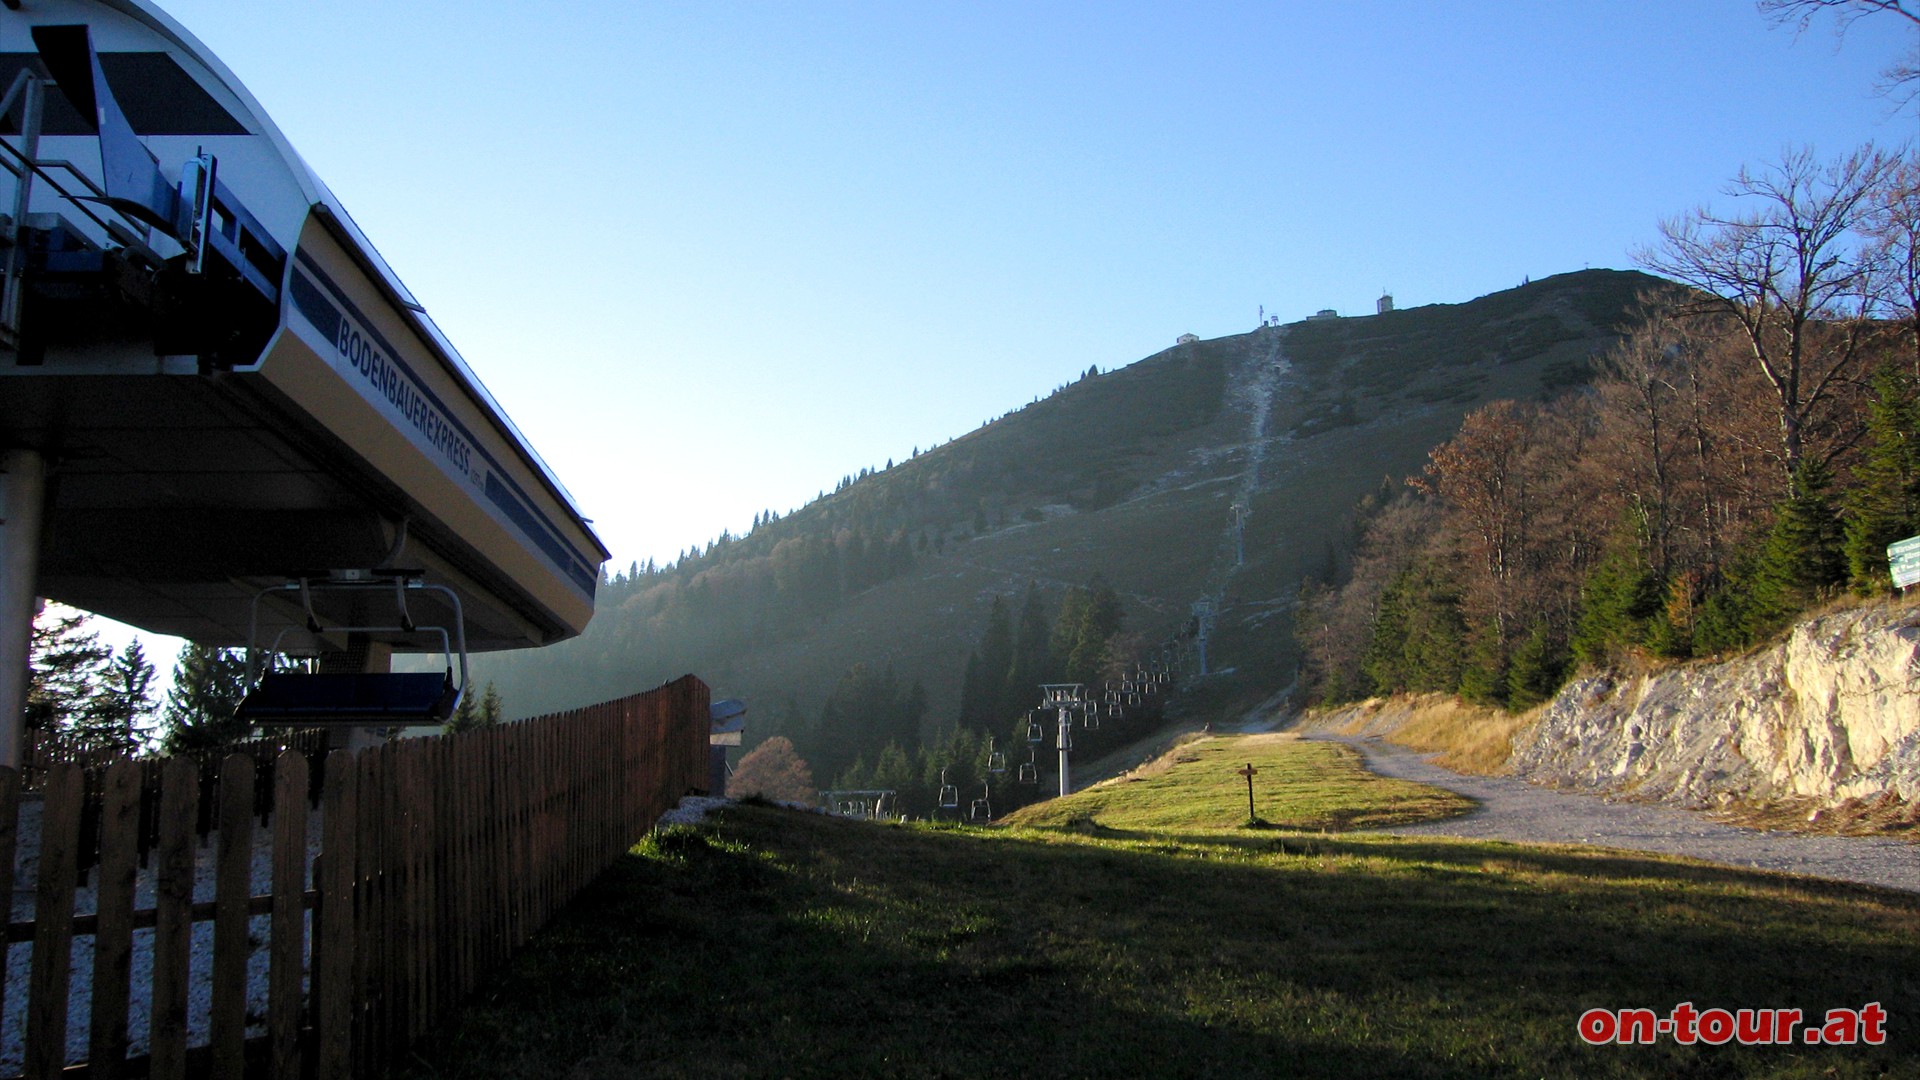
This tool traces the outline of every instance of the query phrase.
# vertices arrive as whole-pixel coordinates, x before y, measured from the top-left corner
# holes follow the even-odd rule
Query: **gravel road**
[[[1884,839],[1765,832],[1718,823],[1698,813],[1664,806],[1611,801],[1592,795],[1555,791],[1515,779],[1460,774],[1431,763],[1426,755],[1381,740],[1321,733],[1303,737],[1344,743],[1362,752],[1368,768],[1381,775],[1432,784],[1476,799],[1481,807],[1464,817],[1380,831],[1390,834],[1555,843],[1582,843],[1629,850],[1678,855],[1739,867],[1767,869],[1920,892],[1920,846]]]

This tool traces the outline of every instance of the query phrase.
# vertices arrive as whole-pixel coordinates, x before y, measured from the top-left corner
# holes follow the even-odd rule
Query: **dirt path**
[[[1313,733],[1303,737],[1343,742],[1361,751],[1369,769],[1381,775],[1433,784],[1479,800],[1481,808],[1463,818],[1381,831],[1396,835],[1443,836],[1523,842],[1578,843],[1690,857],[1734,866],[1768,869],[1920,892],[1920,846],[1884,839],[1804,835],[1759,831],[1718,823],[1698,813],[1668,807],[1608,801],[1595,796],[1555,791],[1510,778],[1463,775],[1430,763],[1425,755],[1376,739]]]

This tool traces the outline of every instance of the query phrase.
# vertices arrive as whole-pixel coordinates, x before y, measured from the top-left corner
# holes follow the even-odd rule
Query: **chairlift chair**
[[[425,584],[421,570],[376,569],[338,572],[325,578],[300,578],[258,591],[253,600],[247,654],[246,693],[235,714],[253,726],[391,727],[442,723],[450,716],[469,686],[464,616],[458,595],[446,586]],[[272,593],[296,593],[305,616],[304,631],[313,637],[344,638],[365,634],[387,640],[424,636],[438,641],[445,666],[443,672],[311,673],[303,671],[271,671],[263,658],[279,653],[287,635],[300,627],[286,626],[267,643],[261,641],[260,601]],[[394,623],[373,625],[322,625],[312,601],[315,593],[348,593],[377,598],[390,592],[397,615]],[[437,593],[447,600],[452,626],[416,624],[408,605],[409,594]]]
[[[1037,763],[1033,757],[1033,752],[1030,747],[1030,760],[1020,764],[1018,768],[1017,778],[1020,783],[1032,785],[1038,783]]]
[[[1026,733],[1026,739],[1031,744],[1037,744],[1045,740],[1045,734],[1042,722],[1029,712]]]
[[[957,786],[948,782],[947,773],[947,768],[943,767],[941,775],[941,783],[938,801],[941,809],[956,809],[959,803]]]
[[[970,808],[970,821],[982,824],[991,822],[993,815],[990,801],[984,794],[982,798],[972,800]]]
[[[1133,707],[1137,707],[1141,705],[1141,696],[1137,693],[1131,693],[1127,695],[1126,705]]]
[[[990,736],[989,743],[989,751],[987,761],[987,770],[990,775],[1004,775],[1007,771],[1007,762],[1005,753],[994,748],[994,740]]]
[[[1093,704],[1082,713],[1082,727],[1086,730],[1098,730],[1100,726],[1100,708],[1098,704]]]

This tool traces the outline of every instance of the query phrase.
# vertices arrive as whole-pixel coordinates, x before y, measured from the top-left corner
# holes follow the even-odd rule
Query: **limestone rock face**
[[[1824,803],[1891,793],[1905,800],[1920,798],[1920,610],[1902,605],[1869,607],[1819,617],[1798,625],[1787,641],[1753,654],[1719,663],[1699,663],[1643,674],[1605,673],[1575,680],[1544,708],[1538,723],[1514,738],[1513,774],[1540,782],[1701,806],[1733,797],[1752,800],[1802,796]]]

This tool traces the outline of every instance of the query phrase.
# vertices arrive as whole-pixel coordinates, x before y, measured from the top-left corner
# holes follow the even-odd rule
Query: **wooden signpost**
[[[1258,770],[1248,762],[1242,770],[1237,770],[1236,773],[1246,778],[1247,783],[1249,806],[1249,825],[1258,824],[1258,819],[1255,810],[1253,787],[1253,778]]]

